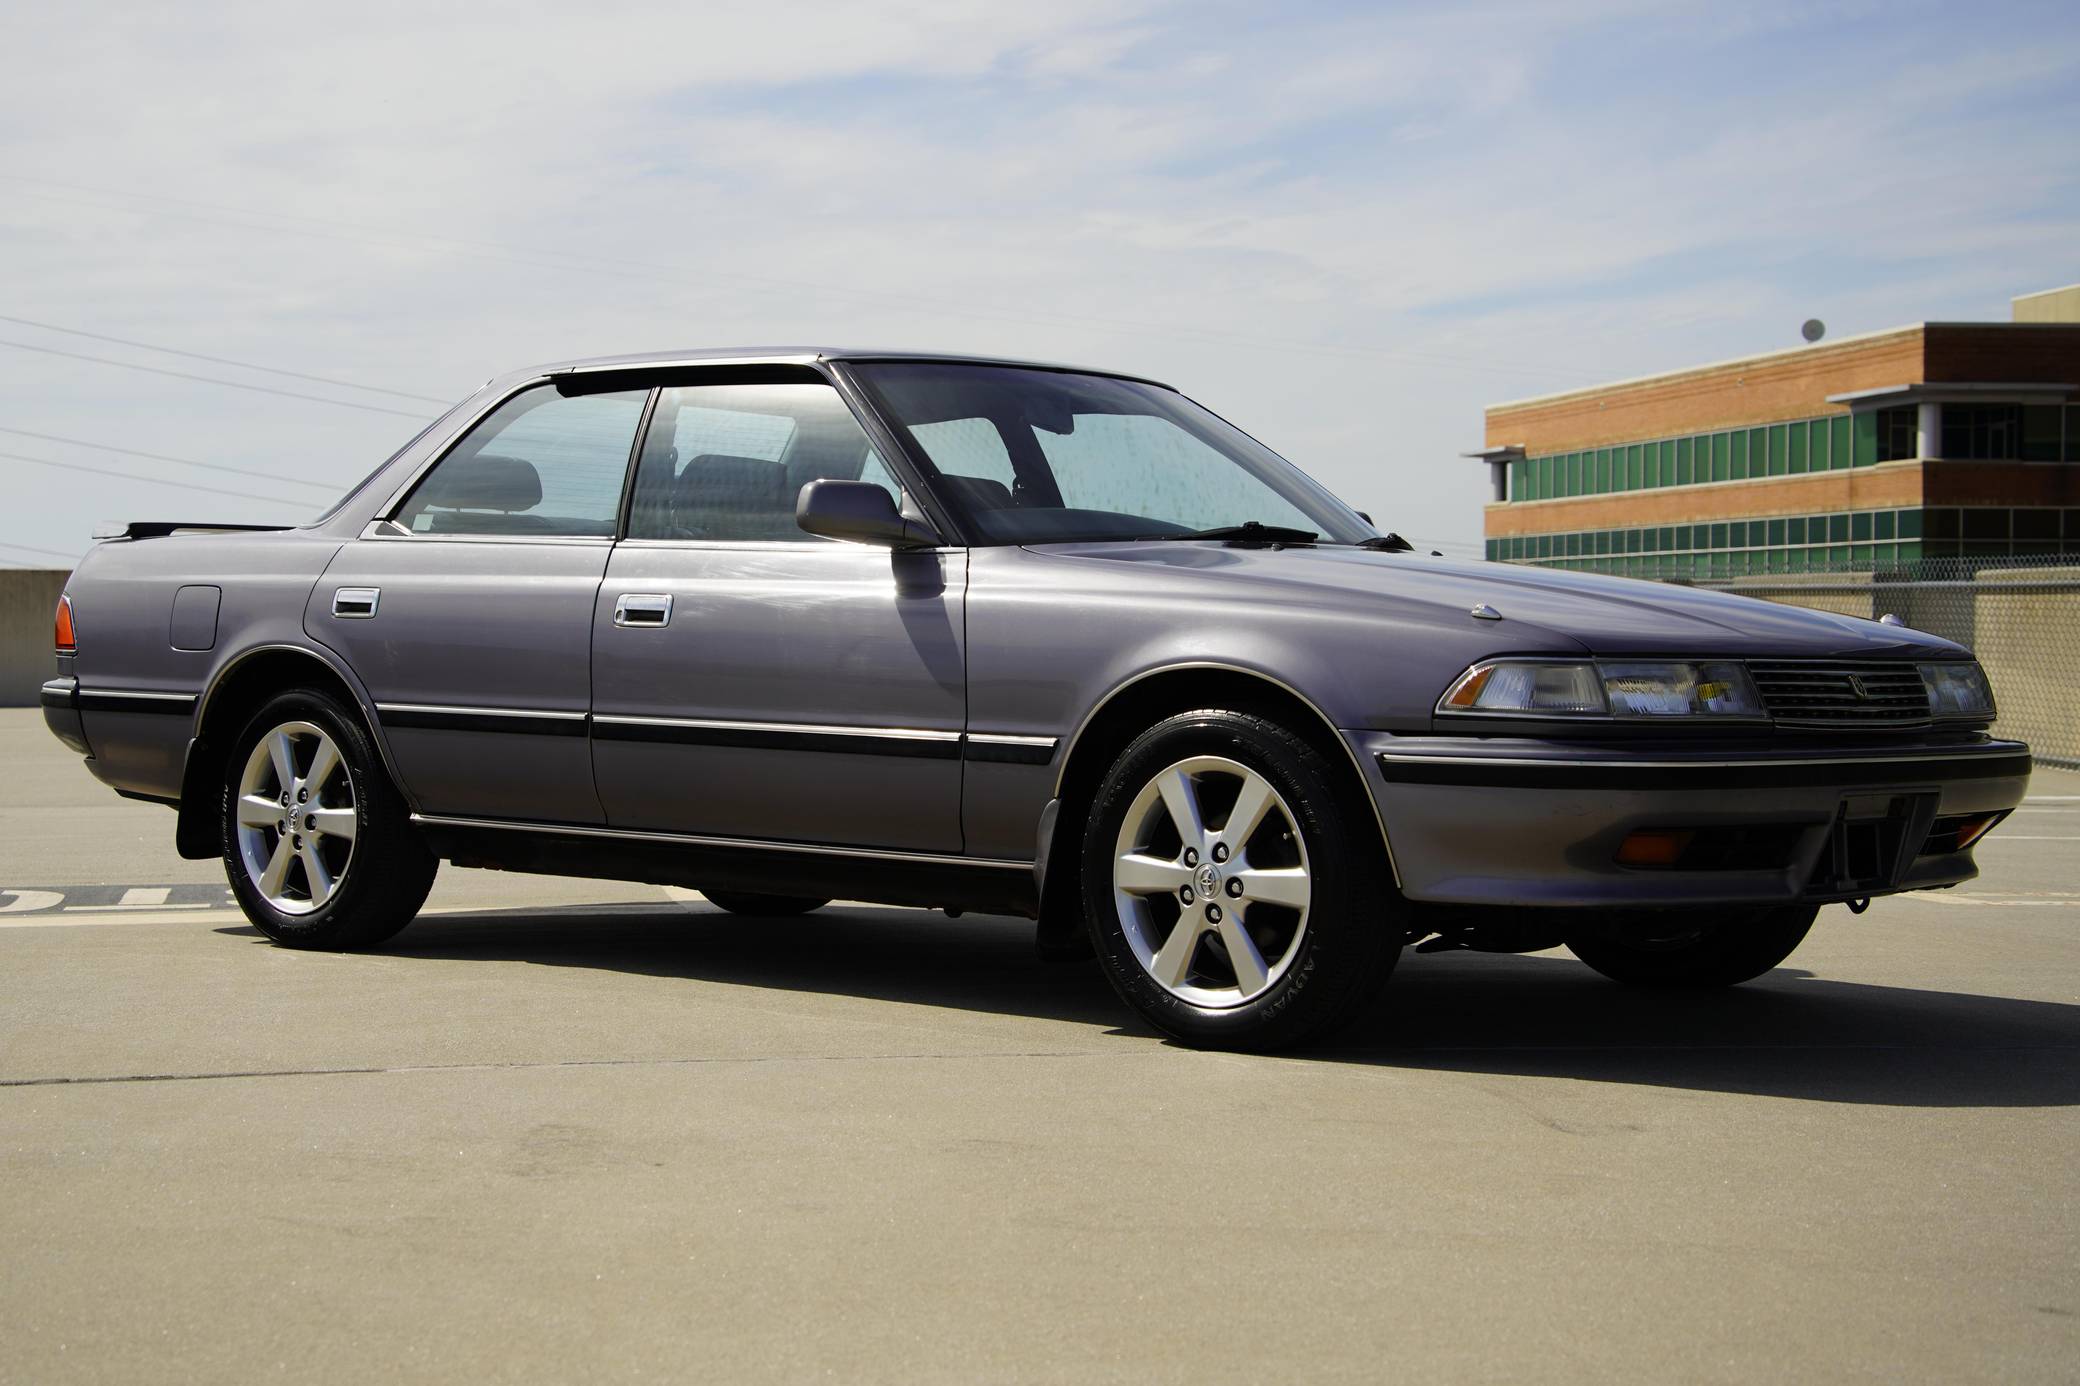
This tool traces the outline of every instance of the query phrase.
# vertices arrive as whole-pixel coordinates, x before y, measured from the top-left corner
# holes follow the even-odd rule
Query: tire
[[[1817,906],[1794,905],[1761,909],[1708,912],[1684,916],[1657,931],[1653,925],[1614,929],[1569,938],[1565,944],[1575,956],[1606,977],[1628,985],[1672,989],[1726,988],[1758,977],[1780,964],[1801,944],[1817,916]]]
[[[240,907],[255,927],[278,944],[298,948],[344,950],[367,947],[392,937],[413,920],[431,888],[438,864],[410,824],[408,807],[390,780],[359,718],[330,695],[306,689],[284,693],[263,704],[236,737],[226,762],[221,809],[225,870]],[[317,764],[329,747],[336,769]],[[283,741],[291,771],[283,783]],[[288,814],[291,807],[301,809],[301,823]]]
[[[1400,952],[1405,906],[1395,890],[1373,811],[1342,766],[1272,720],[1236,711],[1200,710],[1169,717],[1123,750],[1095,793],[1082,846],[1082,883],[1093,943],[1108,980],[1123,999],[1161,1032],[1195,1047],[1262,1051],[1290,1047],[1326,1034],[1355,1016],[1385,982]],[[1254,807],[1257,827],[1237,827],[1234,816]],[[1181,816],[1198,818],[1196,836],[1181,826]]]
[[[703,896],[722,910],[736,915],[777,917],[804,915],[831,902],[824,898],[782,896],[746,892],[703,890]]]

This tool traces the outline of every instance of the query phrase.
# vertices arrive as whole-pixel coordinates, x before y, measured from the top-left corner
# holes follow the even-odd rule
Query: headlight
[[[1930,712],[1933,717],[1961,717],[1989,719],[1994,715],[1994,703],[1989,684],[1981,667],[1976,663],[1931,663],[1918,666],[1921,676],[1928,689]]]
[[[1682,716],[1763,717],[1765,710],[1744,668],[1737,663],[1614,663],[1506,661],[1474,666],[1458,679],[1439,702],[1438,711],[1533,717],[1608,717],[1632,720]]]

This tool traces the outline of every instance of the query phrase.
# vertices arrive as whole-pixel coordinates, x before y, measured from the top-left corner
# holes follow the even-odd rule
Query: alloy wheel
[[[306,720],[280,724],[259,738],[248,757],[240,781],[235,815],[239,855],[248,879],[273,909],[289,915],[307,914],[321,907],[337,892],[352,864],[358,820],[353,784],[332,736]]]
[[[1236,761],[1215,755],[1177,761],[1154,775],[1130,803],[1118,833],[1112,872],[1113,898],[1125,936],[1140,966],[1167,992],[1194,1006],[1222,1009],[1245,1005],[1268,991],[1289,971],[1305,934],[1313,888],[1307,855],[1294,815],[1282,796],[1261,774]]]

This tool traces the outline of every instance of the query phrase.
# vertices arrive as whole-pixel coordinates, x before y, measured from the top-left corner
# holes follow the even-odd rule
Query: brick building
[[[1884,568],[1928,558],[2080,553],[2080,286],[2016,300],[2013,323],[1926,323],[1487,408],[1485,448],[1471,455],[1492,468],[1493,498],[1485,509],[1486,553],[1493,559],[1642,576],[1707,578],[1846,567]]]

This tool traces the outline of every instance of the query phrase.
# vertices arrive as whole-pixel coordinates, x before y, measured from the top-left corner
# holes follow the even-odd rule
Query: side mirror
[[[935,547],[942,541],[926,522],[903,516],[886,490],[875,483],[828,479],[806,483],[797,497],[796,524],[806,532],[828,538],[899,549]]]

